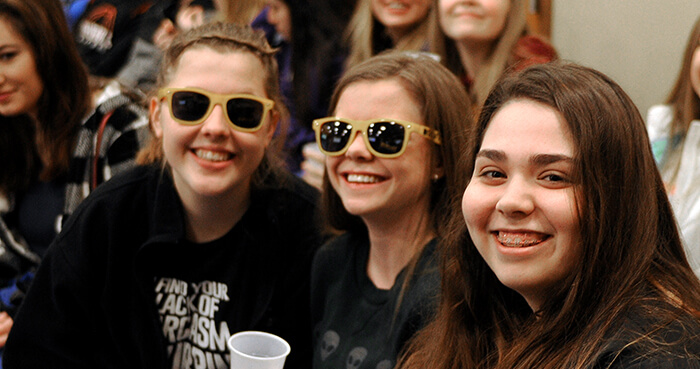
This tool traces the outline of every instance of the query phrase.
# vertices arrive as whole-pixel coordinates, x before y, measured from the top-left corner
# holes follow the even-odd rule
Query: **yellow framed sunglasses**
[[[313,120],[313,128],[316,134],[317,143],[321,151],[327,156],[338,156],[344,154],[353,141],[358,132],[362,132],[365,144],[368,149],[374,156],[384,158],[394,158],[400,156],[405,150],[411,133],[414,132],[441,146],[440,132],[426,126],[410,122],[393,119],[375,119],[362,121],[336,117],[328,117]]]
[[[211,113],[215,105],[220,105],[225,111],[228,122],[234,129],[244,132],[253,132],[259,130],[274,105],[272,100],[249,94],[220,94],[198,88],[190,87],[186,88],[160,88],[157,95],[159,99],[166,99],[170,108],[171,117],[177,122],[184,125],[197,125],[205,121]]]

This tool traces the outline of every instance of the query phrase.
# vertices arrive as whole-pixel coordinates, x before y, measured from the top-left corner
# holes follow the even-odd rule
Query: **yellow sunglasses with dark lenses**
[[[392,119],[375,119],[361,121],[335,117],[320,118],[313,121],[313,128],[316,134],[317,143],[321,151],[327,156],[338,156],[345,153],[353,141],[358,132],[362,132],[365,144],[368,149],[374,156],[382,158],[394,158],[400,156],[405,150],[411,133],[415,132],[438,145],[441,145],[440,132],[422,125],[410,122]]]
[[[249,94],[220,94],[198,88],[163,88],[158,90],[158,99],[166,98],[170,109],[171,117],[180,124],[187,125],[196,125],[205,121],[211,113],[215,105],[220,105],[225,111],[228,122],[234,129],[244,132],[253,132],[259,130],[274,105],[274,101],[264,98]]]

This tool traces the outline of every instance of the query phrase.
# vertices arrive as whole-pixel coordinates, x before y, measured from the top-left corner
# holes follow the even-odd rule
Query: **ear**
[[[271,110],[269,114],[269,121],[266,128],[268,130],[265,134],[266,146],[270,143],[277,129],[280,119],[280,113],[275,110]]]
[[[433,161],[432,169],[430,174],[431,180],[436,181],[445,176],[445,169],[443,164],[443,160],[441,158],[441,153],[437,149],[433,156],[432,163]]]
[[[151,97],[149,104],[149,115],[151,128],[154,134],[158,138],[162,138],[161,108],[160,98],[155,97]]]
[[[194,6],[189,6],[189,5],[184,8],[179,10],[176,16],[177,26],[184,31],[187,31],[193,28],[195,28],[205,23],[204,14],[204,8],[198,5]]]

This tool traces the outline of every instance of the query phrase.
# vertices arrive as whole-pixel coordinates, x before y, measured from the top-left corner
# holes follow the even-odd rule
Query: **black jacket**
[[[101,186],[87,198],[70,219],[45,256],[34,281],[18,313],[3,356],[5,368],[71,367],[76,368],[165,368],[167,364],[166,343],[155,302],[154,273],[163,257],[185,244],[183,209],[169,174],[156,167],[140,167]],[[317,192],[293,176],[282,181],[274,180],[266,187],[253,192],[249,210],[239,222],[248,225],[234,246],[251,250],[243,264],[248,266],[244,279],[255,283],[243,289],[249,293],[242,301],[249,320],[227,321],[232,333],[243,330],[261,330],[280,335],[290,343],[292,349],[285,368],[310,368],[309,270],[313,253],[321,240],[315,224]]]

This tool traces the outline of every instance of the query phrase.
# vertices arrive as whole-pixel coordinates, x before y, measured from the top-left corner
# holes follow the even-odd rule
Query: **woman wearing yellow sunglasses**
[[[315,219],[317,191],[282,169],[282,163],[274,160],[273,133],[284,112],[280,97],[274,52],[262,36],[249,28],[227,24],[211,24],[179,36],[165,53],[157,95],[150,100],[151,124],[156,138],[143,160],[152,162],[108,183],[85,202],[50,249],[18,316],[6,350],[6,364],[18,367],[62,367],[181,368],[190,367],[229,368],[227,338],[241,330],[258,330],[277,334],[289,342],[293,350],[287,360],[287,368],[310,368],[310,323],[308,317],[309,271],[312,254],[321,240],[311,220]]]
[[[344,233],[322,247],[315,257],[312,270],[312,319],[315,326],[313,368],[363,367],[372,368],[392,368],[403,345],[432,314],[439,285],[437,270],[437,250],[447,217],[459,209],[454,202],[463,191],[469,174],[458,167],[458,158],[466,144],[471,118],[466,92],[456,77],[430,57],[417,53],[393,53],[375,57],[349,70],[341,79],[331,100],[331,117],[316,120],[313,125],[321,152],[326,153],[323,208],[330,228]]]

